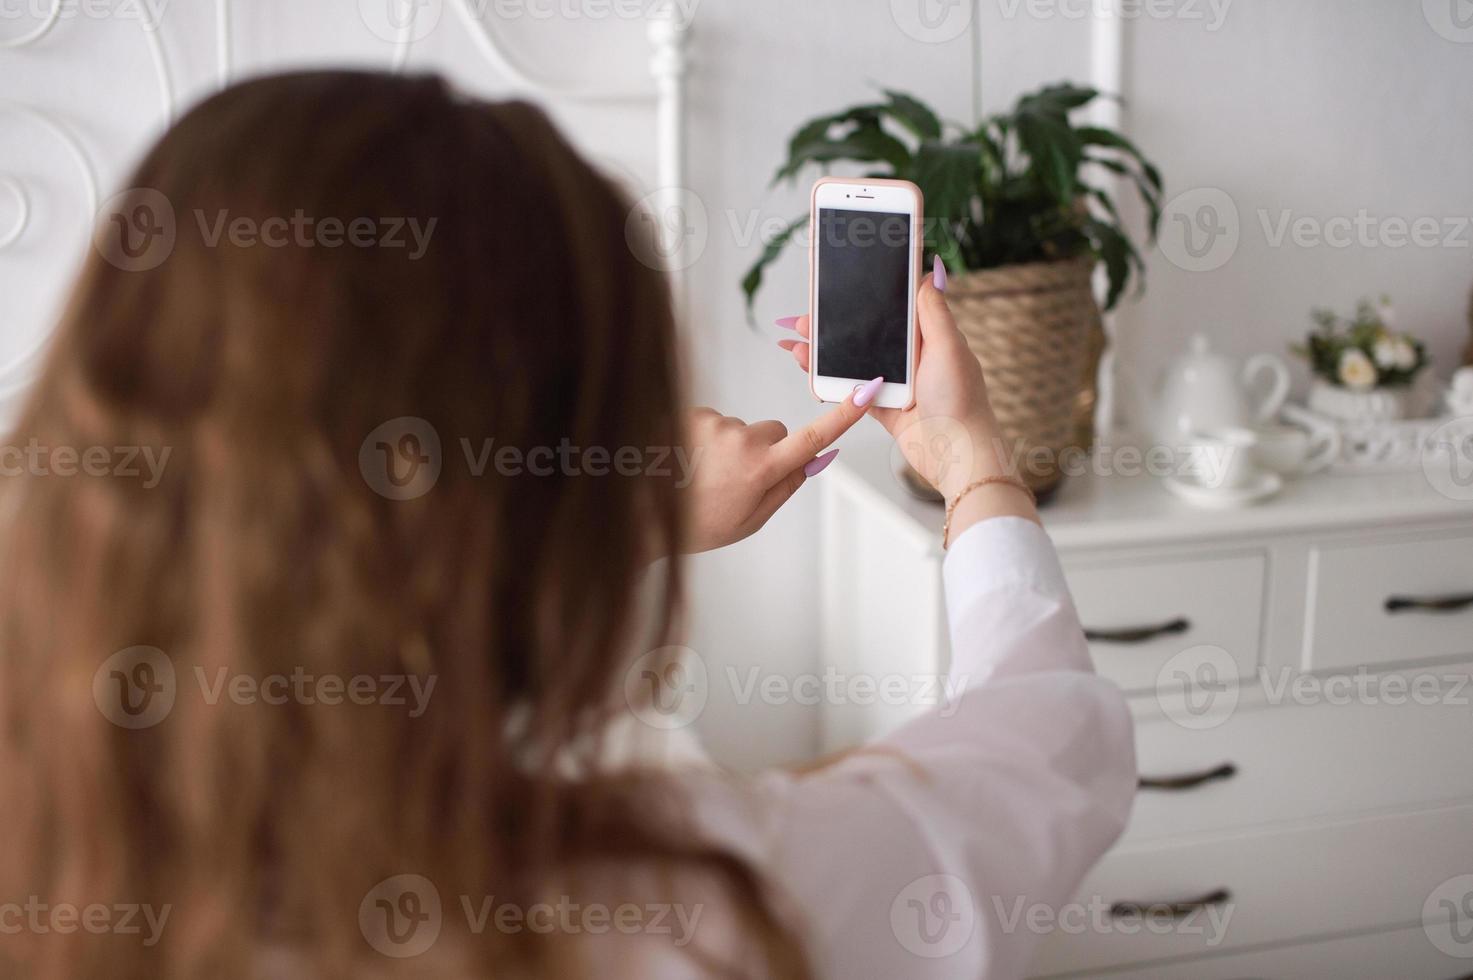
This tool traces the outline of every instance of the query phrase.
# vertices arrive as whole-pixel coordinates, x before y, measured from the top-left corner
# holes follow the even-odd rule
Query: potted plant
[[[1424,344],[1412,336],[1394,331],[1394,311],[1388,297],[1383,297],[1377,304],[1363,298],[1352,316],[1341,317],[1330,309],[1316,309],[1311,314],[1317,328],[1308,335],[1304,344],[1291,348],[1308,361],[1314,376],[1308,402],[1310,409],[1338,420],[1376,422],[1422,417],[1430,411],[1437,392],[1419,382],[1429,361]]]
[[[987,374],[991,396],[1003,430],[1027,459],[1052,461],[1023,474],[1036,491],[1047,492],[1059,483],[1058,457],[1064,449],[1091,445],[1097,369],[1105,341],[1091,279],[1097,265],[1107,270],[1106,310],[1114,308],[1132,279],[1142,280],[1145,265],[1124,226],[1111,192],[1092,180],[1105,173],[1128,179],[1145,203],[1147,230],[1152,241],[1160,220],[1161,175],[1126,138],[1108,129],[1074,124],[1070,116],[1101,96],[1095,89],[1060,83],[1021,97],[1011,111],[994,115],[972,128],[942,122],[931,108],[908,94],[885,90],[884,100],[806,122],[790,139],[787,158],[772,182],[792,181],[810,165],[824,170],[839,160],[869,166],[864,175],[912,180],[926,196],[925,262],[939,256],[952,275],[947,293],[960,327]],[[770,242],[742,281],[749,309],[767,268],[807,220],[803,215]]]

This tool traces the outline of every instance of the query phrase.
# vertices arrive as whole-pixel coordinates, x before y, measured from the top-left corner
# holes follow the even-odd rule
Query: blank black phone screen
[[[912,251],[910,214],[823,208],[819,212],[817,248],[816,373],[825,376],[863,380],[882,377],[889,383],[907,384],[908,313]]]

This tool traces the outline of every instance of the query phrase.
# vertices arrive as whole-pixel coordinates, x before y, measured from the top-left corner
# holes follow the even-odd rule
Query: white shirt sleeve
[[[1008,978],[1024,976],[1038,936],[1029,929],[1029,909],[1045,908],[1056,914],[1125,825],[1136,783],[1131,717],[1119,690],[1093,673],[1084,637],[1054,550],[1043,530],[1029,521],[1004,516],[973,525],[953,543],[943,568],[952,648],[951,683],[964,693],[833,766],[809,775],[771,774],[761,778],[759,800],[697,808],[714,824],[746,823],[744,848],[798,908],[797,929],[821,978]]]

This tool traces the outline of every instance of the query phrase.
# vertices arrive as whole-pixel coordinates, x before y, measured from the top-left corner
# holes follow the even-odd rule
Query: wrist
[[[943,548],[948,548],[971,526],[991,518],[1007,516],[1020,517],[1042,525],[1032,494],[1017,485],[1003,482],[984,485],[965,492],[950,508],[950,518],[943,530]]]
[[[949,505],[965,488],[979,480],[994,477],[1015,475],[1006,456],[1004,442],[994,424],[989,420],[981,420],[968,428],[968,452],[960,454],[954,464],[938,475],[935,486]]]

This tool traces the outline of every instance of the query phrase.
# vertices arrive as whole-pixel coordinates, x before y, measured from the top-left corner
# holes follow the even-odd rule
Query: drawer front
[[[1464,753],[1440,747],[1473,745],[1473,686],[1464,667],[1438,669],[1443,694],[1436,703],[1399,698],[1357,703],[1324,703],[1296,706],[1242,705],[1218,727],[1189,730],[1162,716],[1136,722],[1136,746],[1142,783],[1124,839],[1137,841],[1225,831],[1279,822],[1350,815],[1375,810],[1473,799],[1473,767]]]
[[[1067,568],[1066,575],[1082,621],[1091,638],[1090,647],[1097,670],[1131,694],[1154,693],[1159,671],[1174,655],[1202,643],[1223,648],[1234,659],[1240,677],[1252,674],[1258,661],[1267,558],[1261,553],[1233,557]]]
[[[1320,545],[1311,553],[1303,667],[1312,671],[1473,655],[1473,533],[1463,532],[1403,540]]]
[[[1270,980],[1345,980],[1352,978],[1397,978],[1401,980],[1445,980],[1466,975],[1473,963],[1443,950],[1460,951],[1450,923],[1431,927],[1437,943],[1419,926],[1234,954],[1193,958],[1190,962],[1086,974],[1100,980],[1181,980],[1184,976],[1197,980],[1242,980],[1249,977]]]
[[[904,678],[944,675],[949,658],[941,571],[931,539],[922,544],[900,531],[893,521],[873,520],[864,493],[856,494],[851,481],[824,481],[823,560],[819,606],[821,621],[821,665],[834,667],[849,677]],[[882,698],[845,697],[840,699],[822,698],[819,721],[820,752],[827,753],[849,748],[890,731],[927,709],[929,705]]]
[[[1107,908],[1121,902],[1148,904],[1225,893],[1224,901],[1158,929],[1146,929],[1138,918],[1127,932],[1128,921],[1098,913],[1103,924],[1080,929],[1051,931],[1042,938],[1032,971],[1040,975],[1100,970],[1161,960],[1227,953],[1242,948],[1402,926],[1419,922],[1432,892],[1458,875],[1473,873],[1473,803],[1425,811],[1378,816],[1356,821],[1308,825],[1295,829],[1156,846],[1123,848],[1109,853],[1087,878],[1075,898],[1076,906]]]

